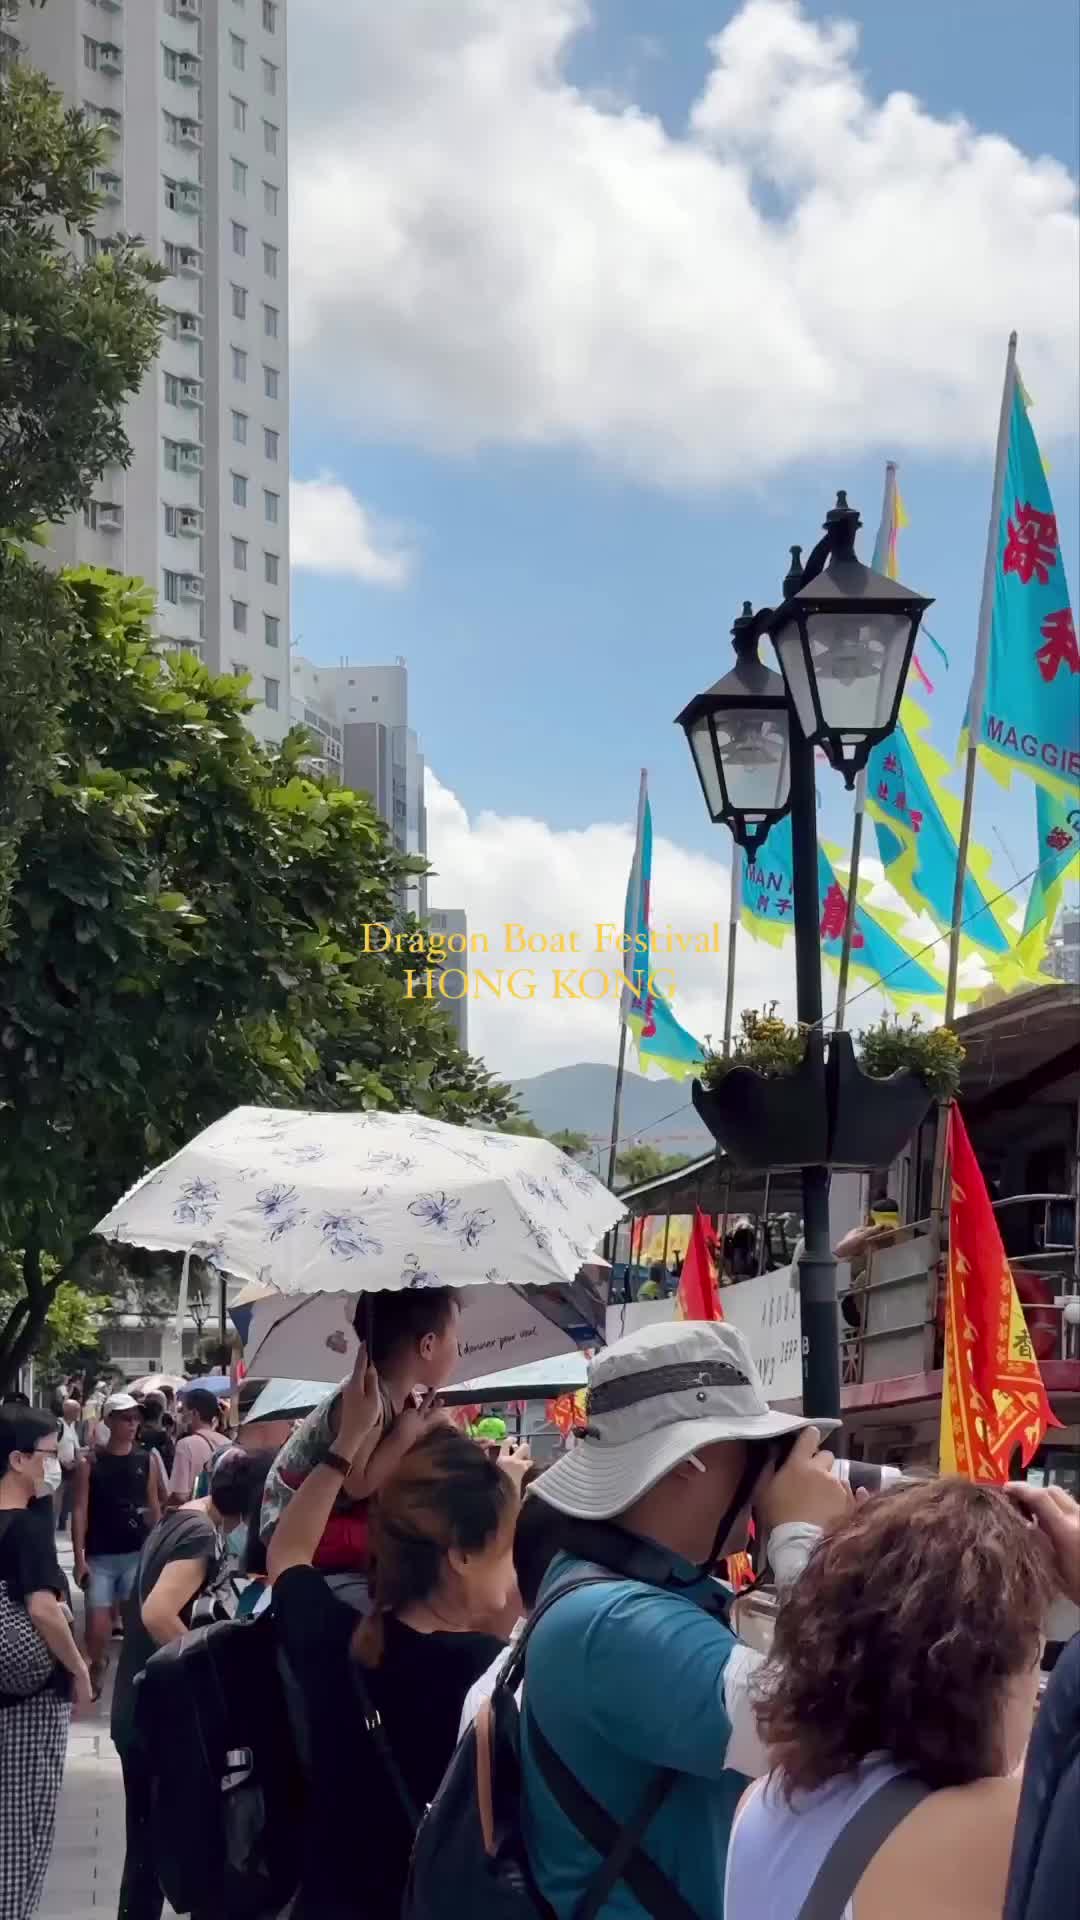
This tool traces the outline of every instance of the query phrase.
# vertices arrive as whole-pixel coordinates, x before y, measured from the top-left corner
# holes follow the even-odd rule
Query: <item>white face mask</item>
[[[59,1489],[62,1483],[62,1469],[57,1455],[49,1454],[44,1457],[43,1480],[44,1487],[48,1492],[53,1493]]]

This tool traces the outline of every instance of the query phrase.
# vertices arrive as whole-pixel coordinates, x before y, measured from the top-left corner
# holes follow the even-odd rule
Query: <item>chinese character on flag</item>
[[[820,926],[820,932],[823,939],[842,939],[847,920],[847,899],[839,883],[834,881],[826,893]],[[852,948],[864,946],[864,937],[856,928],[853,932]]]
[[[1057,825],[1046,836],[1046,844],[1058,853],[1071,844],[1072,836],[1063,826]]]
[[[923,819],[923,812],[918,809],[910,809],[908,814],[909,822],[913,831],[917,834],[920,832]]]
[[[1048,584],[1050,568],[1056,564],[1058,539],[1055,515],[1040,511],[1027,503],[1022,506],[1018,501],[1007,524],[1008,535],[1003,558],[1003,571],[1016,573],[1023,585],[1028,585],[1034,575],[1042,585]]]
[[[887,803],[890,797],[888,785],[886,781],[883,780],[879,782],[877,790],[877,798],[883,803]]]
[[[890,753],[886,758],[884,762],[884,767],[886,772],[894,775],[898,773],[899,769],[898,762],[895,755]]]
[[[1067,607],[1050,615],[1043,622],[1040,630],[1046,643],[1035,653],[1042,679],[1048,683],[1055,680],[1060,667],[1065,664],[1072,675],[1080,673],[1080,653],[1078,649],[1077,636],[1071,609]]]
[[[790,897],[783,897],[776,902],[778,914],[782,917],[788,913],[791,909],[792,903]]]

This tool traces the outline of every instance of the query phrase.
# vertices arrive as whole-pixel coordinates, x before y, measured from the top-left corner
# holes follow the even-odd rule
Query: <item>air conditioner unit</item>
[[[202,276],[202,254],[199,248],[192,246],[184,246],[179,248],[177,257],[179,272],[191,276]]]
[[[179,18],[198,19],[201,10],[200,0],[176,0],[176,13]]]
[[[197,213],[201,210],[202,200],[201,189],[197,183],[189,182],[183,182],[178,185],[176,192],[177,205],[179,210],[193,213]]]
[[[180,381],[180,404],[189,407],[196,407],[202,404],[202,384],[200,380],[188,378]]]
[[[182,84],[191,85],[199,85],[201,78],[201,61],[198,55],[186,53],[179,56],[177,64],[177,78]]]
[[[122,48],[112,43],[101,43],[98,48],[97,59],[97,67],[98,71],[109,75],[118,76],[123,73],[123,61]]]
[[[96,184],[97,190],[105,201],[116,203],[120,202],[122,198],[122,181],[120,175],[110,172],[98,172],[96,176]]]
[[[183,339],[197,341],[202,338],[202,329],[201,318],[197,313],[179,312],[176,317],[176,337]]]
[[[176,518],[176,527],[177,533],[186,537],[198,537],[202,530],[202,514],[200,509],[189,507],[177,509]]]
[[[114,138],[120,138],[122,125],[122,115],[118,110],[100,107],[95,109],[96,124]]]
[[[123,509],[118,503],[100,502],[97,505],[96,521],[97,529],[109,533],[117,533],[122,530],[123,520]]]
[[[178,123],[177,136],[179,142],[194,147],[201,147],[203,142],[201,121],[195,118],[181,118]]]
[[[179,471],[198,472],[202,470],[203,458],[201,447],[193,443],[189,443],[181,446],[177,455],[177,463]]]
[[[201,602],[204,597],[204,583],[202,575],[192,574],[182,574],[179,579],[179,593],[182,600],[190,602]]]

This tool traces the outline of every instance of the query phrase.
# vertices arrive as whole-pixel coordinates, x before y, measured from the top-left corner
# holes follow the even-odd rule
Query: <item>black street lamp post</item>
[[[824,1062],[814,748],[819,744],[850,787],[874,745],[894,730],[918,625],[929,600],[862,565],[853,552],[859,517],[841,493],[825,524],[824,536],[804,566],[795,547],[781,607],[753,613],[748,601],[733,629],[735,667],[680,713],[711,820],[729,827],[735,843],[753,856],[774,823],[791,812],[797,1017],[808,1030],[808,1053]],[[802,1167],[804,1253],[799,1265],[804,1411],[823,1418],[840,1418],[840,1380],[835,1269],[829,1221],[829,1167],[819,1163]],[[766,633],[772,638],[783,676],[759,660],[759,640]]]

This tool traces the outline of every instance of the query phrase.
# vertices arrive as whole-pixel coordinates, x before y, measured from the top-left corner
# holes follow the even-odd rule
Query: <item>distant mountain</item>
[[[604,1148],[610,1138],[616,1069],[602,1064],[579,1064],[560,1068],[513,1083],[512,1089],[522,1109],[545,1135],[565,1128],[584,1133]],[[624,1077],[619,1133],[663,1151],[693,1159],[709,1151],[714,1142],[691,1105],[689,1088],[667,1078],[655,1081],[627,1071]]]

